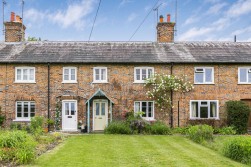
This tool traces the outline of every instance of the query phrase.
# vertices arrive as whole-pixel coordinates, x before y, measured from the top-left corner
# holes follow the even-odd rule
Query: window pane
[[[101,104],[97,103],[96,104],[96,116],[99,116],[100,112],[99,113],[100,108],[99,105]]]
[[[140,69],[136,69],[136,80],[140,80]]]
[[[207,101],[203,101],[202,100],[201,105],[207,105],[209,103]]]
[[[70,103],[71,105],[71,115],[75,115],[75,103]]]
[[[150,78],[152,74],[152,69],[148,69],[148,78]]]
[[[17,69],[17,80],[21,80],[21,69]]]
[[[102,103],[101,108],[101,115],[103,115],[104,117],[105,113],[105,103]]]
[[[208,107],[206,106],[205,108],[204,106],[202,107],[201,105],[200,110],[200,118],[208,118]]]
[[[204,73],[195,73],[195,82],[198,83],[203,83],[203,79]]]
[[[71,69],[71,80],[75,80],[75,69]]]
[[[99,69],[95,69],[95,80],[99,80]]]
[[[213,118],[217,117],[217,103],[215,102],[210,102],[210,117],[215,117]]]
[[[106,69],[101,69],[101,72],[102,76],[101,80],[106,80]]]
[[[17,117],[22,117],[22,103],[21,102],[17,102]]]
[[[65,103],[65,115],[69,115],[69,103]]]
[[[240,77],[239,75],[240,79],[240,82],[247,82],[247,69],[240,69]]]
[[[205,82],[212,82],[213,81],[212,78],[212,69],[205,69]]]
[[[139,112],[140,110],[140,102],[135,102],[135,112]]]
[[[64,69],[64,80],[69,80],[69,69]]]
[[[24,117],[29,117],[28,114],[28,106],[29,106],[28,102],[24,102]]]
[[[23,80],[28,80],[28,70],[27,69],[23,69]]]
[[[148,102],[148,117],[153,117],[153,102]]]
[[[35,114],[35,104],[36,103],[32,102],[30,104],[30,111],[31,115],[34,114]]]
[[[191,112],[192,117],[198,117],[198,102],[193,102],[191,103],[192,107],[191,105],[191,110],[192,114]]]
[[[30,75],[29,80],[34,80],[34,69],[30,69]]]
[[[142,108],[141,108],[143,113],[142,116],[142,117],[146,117],[147,106],[147,102],[142,102]]]
[[[142,69],[142,80],[145,80],[146,78],[146,69]]]
[[[251,72],[249,72],[248,75],[248,82],[251,83]]]

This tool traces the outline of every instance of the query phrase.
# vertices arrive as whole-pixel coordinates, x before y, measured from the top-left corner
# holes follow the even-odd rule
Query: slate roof
[[[41,42],[6,43],[0,43],[0,63],[172,63],[170,62],[177,63],[251,63],[251,43],[237,42],[191,42],[169,43],[143,42],[58,42],[45,41]]]

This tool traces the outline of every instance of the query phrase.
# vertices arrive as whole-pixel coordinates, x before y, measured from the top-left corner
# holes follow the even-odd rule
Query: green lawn
[[[37,159],[33,166],[47,166],[45,167],[54,166],[52,167],[70,166],[74,167],[81,166],[100,167],[127,166],[131,167],[168,166],[174,166],[180,167],[193,166],[191,167],[200,166],[198,167],[207,166],[229,167],[234,166],[246,166],[233,161],[208,148],[202,146],[194,143],[182,136],[157,136],[135,135],[125,136],[127,135],[103,135],[93,135],[73,136],[68,138],[61,146],[50,152],[45,154]]]

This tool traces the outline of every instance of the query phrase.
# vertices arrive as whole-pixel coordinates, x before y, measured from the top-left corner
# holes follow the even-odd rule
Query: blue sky
[[[237,35],[237,41],[251,41],[251,0],[178,0],[178,8],[177,33],[175,37],[175,41],[233,41],[235,35]],[[41,37],[42,40],[59,41],[87,41],[89,37],[95,14],[98,6],[99,0],[25,0],[24,13],[24,23],[26,27],[26,37]],[[92,34],[91,41],[128,41],[145,17],[153,7],[158,0],[102,0],[95,26]],[[134,36],[130,41],[156,41],[156,26],[157,16],[156,12],[152,11]],[[166,14],[170,13],[173,22],[175,17],[175,0],[159,0],[158,5],[161,4],[159,8],[159,15],[163,15],[166,21]],[[10,20],[10,12],[13,11],[17,14],[21,15],[21,0],[4,0],[8,3],[5,7],[5,21]],[[3,36],[1,35],[0,41],[3,41]],[[1,15],[1,28],[3,19]]]

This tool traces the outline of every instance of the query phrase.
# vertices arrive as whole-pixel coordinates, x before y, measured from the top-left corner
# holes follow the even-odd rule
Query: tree
[[[38,40],[36,37],[28,37],[27,41],[41,41],[41,38],[39,36]]]
[[[166,112],[170,112],[171,116],[171,127],[173,126],[172,123],[172,109],[169,108],[173,108],[172,96],[173,92],[185,93],[190,91],[194,89],[193,85],[189,82],[186,82],[186,80],[182,78],[177,77],[173,75],[155,74],[155,75],[147,79],[146,82],[145,87],[149,88],[149,90],[147,93],[148,97],[149,97],[154,100],[160,110]]]

